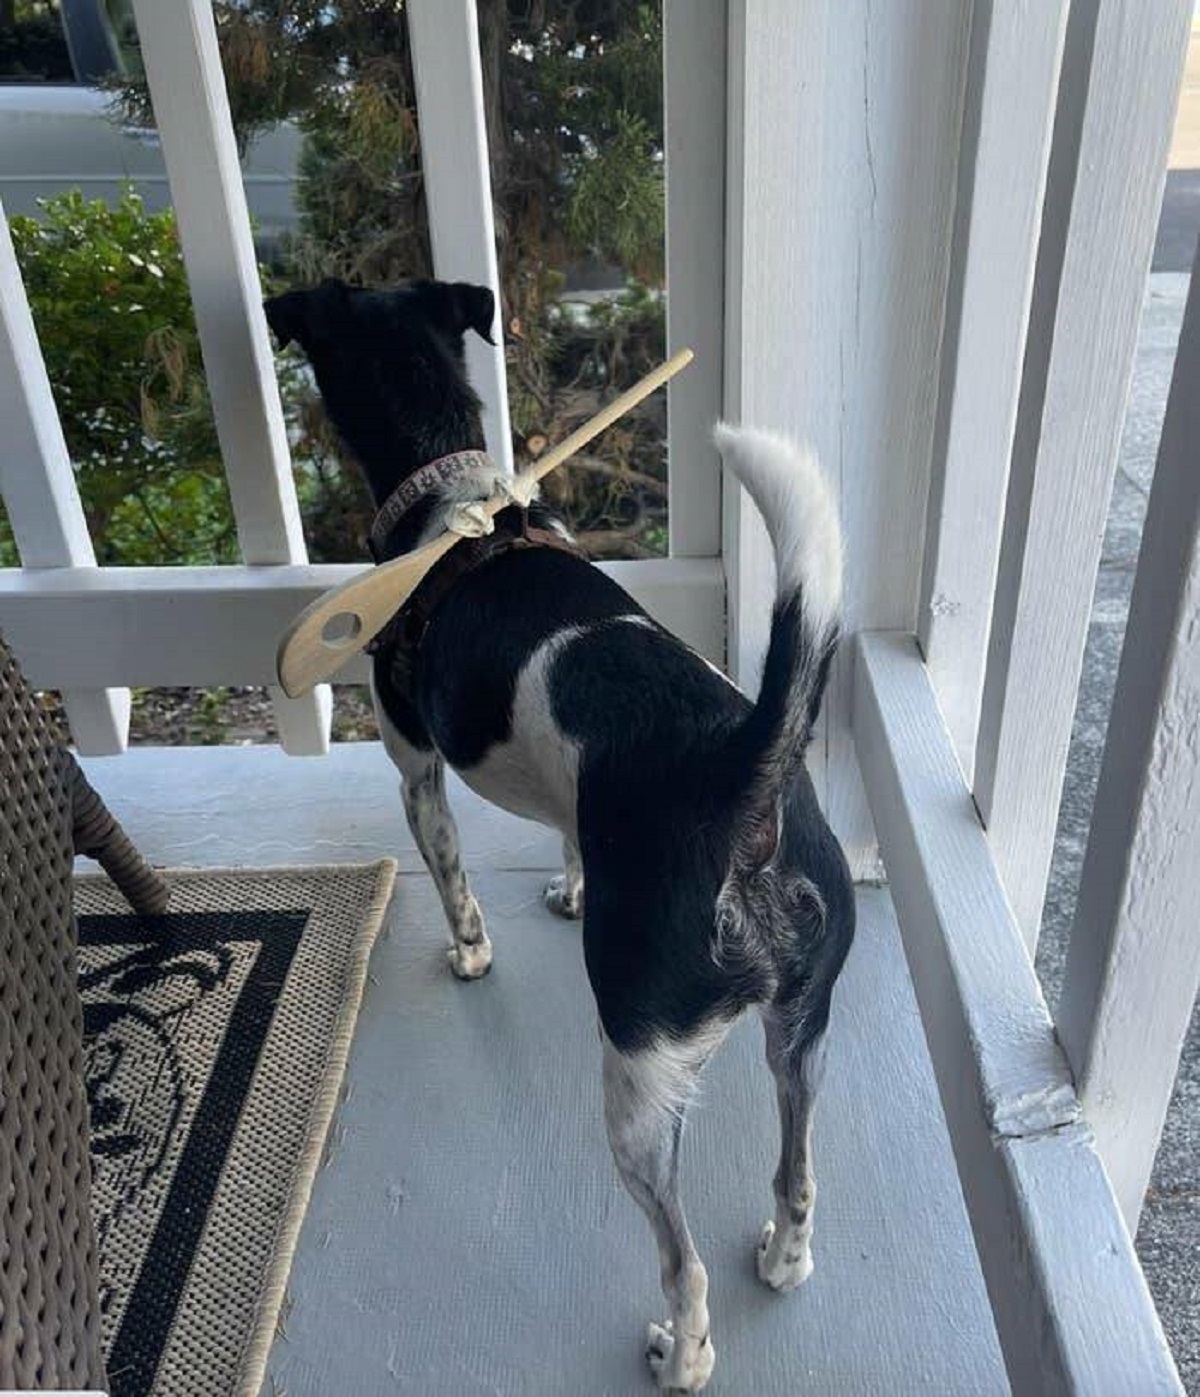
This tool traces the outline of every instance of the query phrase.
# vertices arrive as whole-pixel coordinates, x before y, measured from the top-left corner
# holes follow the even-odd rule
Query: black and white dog
[[[810,1123],[834,985],[853,937],[855,903],[846,861],[820,810],[803,761],[838,636],[842,549],[835,507],[815,461],[795,444],[766,432],[721,426],[715,440],[768,522],[779,585],[761,691],[754,705],[716,669],[653,621],[608,575],[559,546],[501,550],[458,577],[439,599],[413,647],[385,641],[374,656],[374,693],[386,748],[402,774],[404,810],[450,920],[450,968],[465,980],[486,974],[493,950],[463,871],[442,775],[447,762],[480,794],[510,811],[556,827],[563,835],[566,870],[546,891],[551,909],[583,920],[584,953],[601,1025],[606,1124],[616,1167],[655,1231],[670,1319],[650,1328],[648,1359],[662,1389],[700,1390],[713,1369],[706,1273],[689,1233],[677,1189],[677,1160],[685,1111],[705,1063],[744,1009],[760,1010],[780,1109],[783,1148],[774,1183],[776,1209],[758,1244],[757,1274],[776,1291],[794,1288],[810,1275],[815,1186],[810,1160]],[[330,418],[364,470],[383,520],[376,556],[393,557],[436,535],[456,512],[493,494],[501,474],[484,456],[479,404],[464,373],[463,335],[471,329],[488,339],[495,306],[489,290],[464,284],[418,283],[390,291],[364,291],[331,282],[267,302],[267,318],[280,342],[298,341],[310,360]],[[535,501],[528,518],[543,535],[563,527]],[[496,522],[519,534],[521,509],[511,505]]]

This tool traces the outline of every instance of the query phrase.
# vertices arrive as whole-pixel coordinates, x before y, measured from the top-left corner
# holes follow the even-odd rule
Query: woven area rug
[[[85,1072],[91,1120],[94,1216],[100,1256],[100,1291],[104,1347],[113,1397],[258,1394],[296,1242],[338,1096],[371,951],[394,882],[395,864],[390,859],[375,864],[275,870],[173,871],[171,909],[155,919],[134,916],[105,878],[78,878],[79,989],[84,1004]]]

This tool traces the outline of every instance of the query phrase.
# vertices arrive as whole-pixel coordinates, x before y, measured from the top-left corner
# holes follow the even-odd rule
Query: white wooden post
[[[967,780],[971,779],[1013,435],[1068,6],[1068,0],[1043,0],[1032,8],[1019,0],[995,0],[991,6],[977,5],[973,16],[951,282],[945,332],[918,633],[932,681]]]
[[[134,0],[139,39],[171,186],[218,434],[225,463],[243,558],[250,564],[301,564],[307,557],[262,298],[247,208],[211,9],[208,0]],[[283,747],[296,755],[328,751],[331,690],[323,685],[307,697],[291,701],[273,686],[272,698]]]
[[[845,627],[916,630],[942,326],[948,277],[971,4],[932,4],[917,0],[729,0],[725,411],[728,418],[784,430],[811,441],[839,495],[847,558]],[[879,877],[877,850],[850,732],[854,651],[848,644],[839,653],[825,703],[823,728],[809,752],[814,778],[857,877]],[[758,682],[773,590],[770,550],[752,507],[731,487],[725,497],[724,546],[728,584],[731,672],[753,692]]]
[[[1179,1394],[1182,1389],[1151,1297],[1089,1131],[1079,1119],[1079,1105],[1036,980],[914,640],[896,634],[860,636],[856,681],[855,731],[910,971],[1002,1351],[1013,1394]]]
[[[1200,858],[1200,462],[1200,253],[1193,272],[1148,509],[1057,1018],[1060,1035],[1075,1069],[1082,1100],[1131,1233],[1136,1229],[1200,979],[1200,937],[1196,933],[1197,880]]]
[[[692,367],[668,387],[669,499],[670,555],[677,557],[716,557],[721,549],[721,468],[711,440],[711,427],[722,412],[723,375],[727,0],[666,0],[663,11],[666,180],[667,352],[689,345],[697,352]]]
[[[0,206],[0,421],[5,425],[0,440],[0,489],[25,569],[93,568],[96,560],[4,212]],[[96,688],[93,681],[86,689],[66,689],[63,700],[75,745],[86,755],[107,755],[122,751],[127,744],[131,699],[128,688]]]
[[[466,336],[467,369],[472,383],[484,404],[484,426],[487,448],[496,462],[513,469],[504,350],[504,317],[499,284],[476,7],[475,0],[408,0],[406,11],[417,100],[423,176],[435,273],[441,280],[461,280],[491,287],[496,299],[495,346],[489,346],[472,333]]]
[[[976,796],[1019,924],[1029,947],[1036,945],[1107,507],[1109,501],[1191,15],[1193,0],[1095,0],[1091,6],[1076,5],[1069,26],[1022,395],[1019,410],[976,754]],[[1081,122],[1074,120],[1084,93]]]
[[[772,313],[801,315],[805,296],[804,261],[767,236],[767,230],[789,224],[798,245],[815,240],[815,219],[806,203],[789,204],[789,194],[801,184],[800,169],[817,178],[820,123],[819,79],[803,83],[798,69],[789,83],[783,76],[791,60],[799,65],[805,43],[818,46],[824,33],[822,0],[803,0],[794,6],[758,4],[753,0],[729,0],[727,46],[727,149],[724,287],[725,291],[724,416],[735,422],[780,426],[781,401],[794,391],[789,361],[775,361],[773,380],[762,374],[762,358],[770,358],[763,341],[769,332],[775,345],[783,337],[781,327],[764,323]],[[728,471],[723,476],[722,549],[727,589],[727,671],[736,682],[753,691],[766,650],[774,586],[769,539],[751,501]],[[768,132],[788,131],[790,140],[768,139]],[[823,788],[824,769],[814,773]]]

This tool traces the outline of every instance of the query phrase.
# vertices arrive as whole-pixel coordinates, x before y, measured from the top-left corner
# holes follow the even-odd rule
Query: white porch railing
[[[840,492],[848,552],[847,625],[813,773],[859,875],[886,864],[970,1217],[1014,1392],[1176,1392],[1179,1383],[1130,1244],[1200,976],[1190,912],[1200,860],[1198,573],[1200,294],[1193,280],[1148,519],[1057,1029],[1029,965],[1043,898],[1090,604],[1193,0],[960,0],[936,7],[918,0],[665,0],[670,338],[699,348],[699,365],[671,394],[671,559],[610,568],[665,623],[753,687],[769,617],[770,563],[760,522],[721,478],[704,434],[717,413],[792,429],[814,439]],[[0,237],[0,404],[11,427],[0,446],[0,480],[26,568],[0,577],[0,621],[34,682],[65,688],[79,741],[104,751],[123,743],[128,684],[270,683],[276,636],[298,608],[354,570],[306,564],[207,0],[139,1],[139,16],[246,564],[212,569],[96,569],[8,240]],[[408,0],[438,272],[497,285],[473,4]],[[505,455],[503,357],[480,347],[471,365],[489,412],[489,441]],[[328,704],[319,697],[279,712],[288,750],[317,751],[328,738]]]
[[[65,689],[76,741],[92,755],[121,751],[128,737],[128,695],[106,689],[100,673],[119,673],[121,685],[270,684],[282,746],[297,755],[327,751],[331,706],[328,688],[293,702],[274,686],[273,654],[281,627],[315,596],[352,574],[345,566],[308,565],[211,8],[207,0],[135,4],[141,47],[168,170],[216,421],[245,567],[97,569],[8,238],[0,240],[0,287],[4,316],[0,361],[5,419],[21,426],[0,445],[0,482],[26,570],[0,575],[0,619],[32,682]],[[491,285],[499,301],[474,3],[413,0],[408,9],[435,266],[440,276]],[[723,587],[716,538],[720,483],[715,456],[709,448],[690,465],[675,463],[668,484],[673,556],[670,560],[608,564],[609,569],[655,615],[714,661],[724,658]],[[673,332],[710,347],[709,366],[671,407],[673,429],[697,442],[720,411],[721,378],[711,367],[723,324],[720,293],[699,295],[692,252],[698,238],[722,248],[722,204],[710,195],[706,206],[674,221],[667,275],[693,310]],[[503,350],[472,342],[468,364],[485,406],[485,427],[493,454],[512,464]],[[670,93],[669,125],[723,149],[724,112],[709,90],[680,83]],[[669,20],[669,42],[690,29],[690,16]],[[365,679],[362,660],[343,672],[346,679]],[[71,670],[84,673],[83,693],[72,690]]]

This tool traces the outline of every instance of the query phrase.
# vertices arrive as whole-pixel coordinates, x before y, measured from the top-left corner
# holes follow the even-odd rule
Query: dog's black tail
[[[768,431],[719,424],[715,431],[715,444],[732,471],[745,486],[767,525],[775,555],[777,586],[768,650],[757,702],[735,739],[738,759],[748,777],[735,832],[734,863],[745,872],[760,868],[772,858],[779,835],[779,798],[802,764],[820,704],[839,633],[841,605],[842,548],[837,506],[813,453],[785,437]]]

